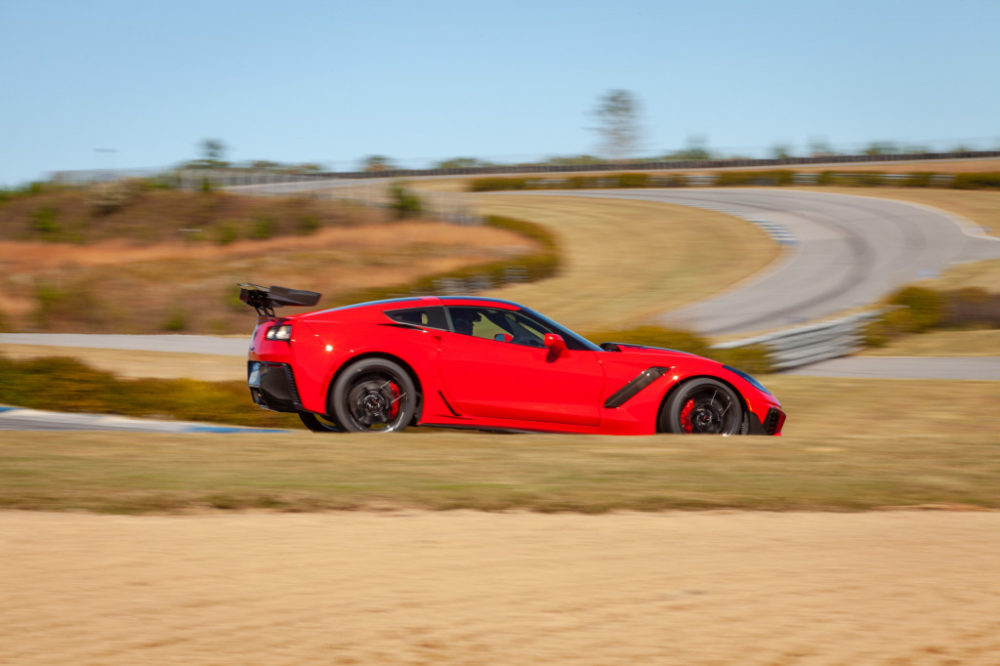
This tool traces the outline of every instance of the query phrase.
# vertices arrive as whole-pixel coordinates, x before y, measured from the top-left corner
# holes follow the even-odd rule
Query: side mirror
[[[544,342],[545,346],[549,351],[551,357],[557,357],[567,351],[566,341],[560,335],[549,333],[544,335]]]
[[[503,333],[498,333],[494,335],[494,340],[500,342],[510,342],[513,340],[513,336],[509,334]]]

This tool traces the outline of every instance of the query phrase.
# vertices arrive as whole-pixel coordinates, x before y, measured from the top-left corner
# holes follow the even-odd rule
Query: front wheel
[[[661,412],[659,422],[660,430],[664,432],[686,434],[719,434],[724,435],[745,434],[747,422],[744,418],[742,405],[735,391],[722,382],[707,378],[692,380],[680,386],[666,402]]]
[[[418,403],[418,397],[415,385],[408,373],[398,363],[382,358],[368,358],[356,362],[347,367],[337,378],[334,384],[330,400],[330,412],[347,432],[386,432],[402,430],[413,420]]]

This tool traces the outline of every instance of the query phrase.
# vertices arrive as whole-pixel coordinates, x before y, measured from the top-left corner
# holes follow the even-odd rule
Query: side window
[[[500,340],[526,346],[544,347],[544,336],[548,329],[539,323],[516,312],[503,309],[475,307],[450,307],[449,312],[455,332],[466,335],[492,340]]]
[[[389,318],[397,322],[447,330],[448,329],[443,307],[425,307],[423,308],[415,308],[387,311],[385,313]]]
[[[515,340],[532,346],[544,347],[544,338],[545,334],[551,332],[549,328],[519,313],[510,315],[514,321],[514,325],[516,333]]]
[[[499,334],[509,334],[508,330],[502,327],[502,319],[498,318],[496,310],[488,308],[470,307],[450,307],[448,309],[454,331],[460,334],[493,340]]]

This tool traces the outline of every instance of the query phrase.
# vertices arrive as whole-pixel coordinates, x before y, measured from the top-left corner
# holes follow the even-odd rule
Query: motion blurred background
[[[0,663],[532,663],[983,663],[1000,663],[999,581],[1000,398],[1000,4],[994,0],[806,3],[790,0],[420,2],[168,2],[0,0],[0,510],[6,594],[0,599]],[[245,281],[320,291],[324,307],[396,295],[474,292],[521,301],[592,338],[672,347],[710,356],[754,373],[778,396],[789,416],[782,438],[598,437],[409,430],[401,436],[315,435],[293,416],[256,409],[246,389],[246,344],[255,319],[235,286]]]

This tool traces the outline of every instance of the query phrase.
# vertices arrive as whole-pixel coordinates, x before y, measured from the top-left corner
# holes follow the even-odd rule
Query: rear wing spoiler
[[[316,292],[289,288],[273,285],[269,287],[248,283],[240,283],[240,300],[246,303],[255,309],[259,316],[271,318],[275,317],[274,308],[281,306],[313,306],[317,304],[322,294]]]

